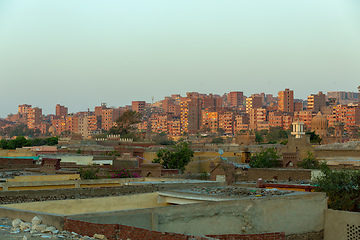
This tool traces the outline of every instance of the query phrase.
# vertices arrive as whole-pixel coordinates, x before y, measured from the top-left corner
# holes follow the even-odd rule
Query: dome
[[[318,129],[327,129],[328,127],[328,122],[327,118],[323,115],[322,116],[321,112],[317,112],[319,113],[312,119],[311,123],[311,127],[313,130]]]
[[[50,126],[48,130],[48,132],[53,133],[55,133],[56,132],[56,128],[54,126]]]

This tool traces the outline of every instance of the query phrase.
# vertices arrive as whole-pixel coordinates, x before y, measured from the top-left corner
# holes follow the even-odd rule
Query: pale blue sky
[[[243,91],[245,95],[261,92],[277,95],[278,91],[288,88],[295,90],[295,98],[303,98],[312,93],[342,90],[356,92],[360,77],[360,0],[161,0],[1,0],[0,5],[0,80],[1,84],[0,107],[0,118],[17,111],[17,106],[24,103],[42,107],[45,114],[54,113],[56,103],[68,106],[70,112],[92,109],[103,102],[116,107],[131,104],[131,100],[144,100],[151,103],[151,95],[157,101],[168,95],[178,93],[184,95],[189,91],[221,94],[232,91]]]

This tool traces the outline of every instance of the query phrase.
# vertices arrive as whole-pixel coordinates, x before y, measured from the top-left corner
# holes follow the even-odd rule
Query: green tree
[[[174,142],[170,140],[165,132],[160,132],[162,133],[157,133],[154,137],[153,139],[156,144],[159,145],[173,145],[174,143]]]
[[[269,168],[276,167],[279,163],[280,156],[278,154],[274,148],[268,148],[264,150],[251,156],[251,160],[249,164],[251,168]]]
[[[256,132],[255,135],[255,142],[259,144],[264,142],[264,140],[263,135],[262,135],[258,132]]]
[[[310,132],[306,132],[306,134],[310,135],[310,142],[312,143],[316,143],[320,144],[322,140],[322,139],[319,135],[314,132],[316,131],[312,131]]]
[[[223,144],[225,142],[223,138],[221,137],[216,137],[212,138],[212,139],[211,143],[218,144]]]
[[[4,149],[8,149],[8,141],[5,139],[1,139],[0,142],[0,148]]]
[[[279,142],[279,141],[287,139],[289,134],[289,131],[285,131],[283,128],[279,127],[271,127],[269,131],[266,134],[266,138],[268,142]]]
[[[190,149],[189,144],[185,142],[180,142],[182,143],[178,143],[170,148],[164,149],[160,149],[157,153],[157,158],[155,158],[153,162],[162,164],[164,168],[169,169],[179,169],[182,173],[183,171],[184,173],[185,167],[191,160],[191,159],[194,155],[194,151]]]
[[[306,169],[319,169],[319,164],[315,159],[314,154],[308,151],[307,153],[308,155],[305,159],[297,164],[298,166],[303,168]]]
[[[321,167],[322,172],[322,176],[318,177],[316,181],[318,187],[317,191],[326,192],[328,198],[328,207],[335,210],[352,211],[356,212],[360,212],[360,193],[359,189],[360,183],[360,172],[357,170],[331,170],[325,165],[327,164],[322,164]]]
[[[217,129],[218,136],[220,136],[224,135],[225,131],[224,129],[220,128]]]
[[[134,125],[141,122],[141,117],[143,116],[139,113],[134,111],[129,110],[125,112],[116,120],[116,126],[112,127],[109,131],[110,134],[116,134],[125,135],[137,129]]]

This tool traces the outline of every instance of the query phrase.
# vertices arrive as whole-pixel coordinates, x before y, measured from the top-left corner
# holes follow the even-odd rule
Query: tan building
[[[226,135],[227,134],[234,134],[234,113],[230,112],[219,113],[219,128],[223,129]]]
[[[249,116],[250,120],[249,128],[252,130],[259,130],[259,126],[262,129],[268,129],[269,127],[269,125],[267,121],[267,112],[265,108],[259,108],[255,109],[251,109],[250,112]]]
[[[319,112],[322,108],[326,106],[326,95],[321,92],[317,93],[319,94],[312,94],[309,96],[308,97],[308,110],[310,110],[314,112]]]
[[[243,114],[245,115],[236,115],[235,118],[235,133],[242,131],[247,131],[249,128],[249,118],[248,114]]]
[[[252,96],[248,98],[246,98],[246,113],[250,114],[251,109],[257,109],[262,107],[262,97],[258,96]]]

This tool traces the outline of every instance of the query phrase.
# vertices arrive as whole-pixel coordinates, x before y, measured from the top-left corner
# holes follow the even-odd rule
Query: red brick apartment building
[[[34,129],[39,128],[42,120],[42,109],[37,107],[33,107],[35,108],[28,108],[27,111],[27,125],[29,129]]]
[[[59,104],[57,104],[55,110],[55,115],[61,117],[66,117],[68,114],[68,108],[64,106],[62,106]]]
[[[234,91],[227,94],[227,101],[230,107],[236,107],[236,108],[244,105],[244,99],[243,92],[238,91]]]
[[[287,89],[284,90],[286,91],[279,91],[278,94],[278,106],[280,111],[285,112],[294,112],[294,95],[293,90]]]
[[[139,113],[143,113],[145,109],[146,103],[145,101],[132,101],[132,111],[135,111]]]

